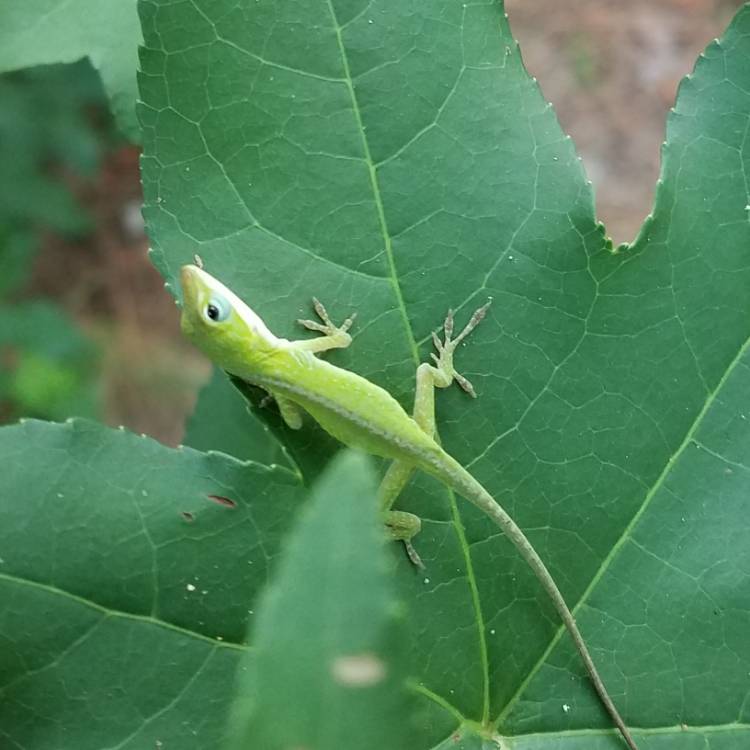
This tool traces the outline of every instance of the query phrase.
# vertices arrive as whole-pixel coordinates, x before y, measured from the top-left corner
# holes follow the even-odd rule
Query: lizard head
[[[258,352],[272,348],[279,340],[271,333],[258,315],[236,295],[217,279],[196,265],[186,265],[181,268],[182,303],[181,326],[183,333],[218,366],[234,374],[241,375],[253,352]]]

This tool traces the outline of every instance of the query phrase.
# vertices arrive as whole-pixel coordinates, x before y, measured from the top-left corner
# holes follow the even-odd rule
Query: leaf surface
[[[254,596],[265,583],[280,540],[302,498],[299,482],[289,471],[241,463],[226,456],[165,448],[150,440],[76,420],[62,425],[29,422],[0,429],[0,451],[5,469],[0,475],[3,522],[0,526],[0,740],[3,748],[43,750],[164,747],[219,748],[223,737],[236,664],[243,652]]]
[[[750,279],[746,167],[750,96],[750,10],[743,8],[722,40],[711,44],[683,86],[670,121],[655,209],[633,246],[613,251],[594,215],[592,192],[570,141],[526,71],[499,3],[314,0],[305,4],[206,0],[188,6],[144,0],[141,87],[146,211],[157,264],[172,285],[179,267],[199,252],[209,269],[247,301],[277,334],[290,337],[314,293],[338,319],[359,310],[353,347],[330,358],[376,381],[410,407],[414,369],[429,354],[430,334],[451,306],[461,322],[489,296],[494,300],[490,315],[459,353],[458,368],[472,380],[481,398],[473,403],[455,388],[438,396],[441,442],[479,478],[525,529],[576,611],[607,685],[643,747],[727,746],[747,736],[748,611],[748,534],[742,509],[747,490],[744,420]],[[425,520],[417,545],[428,572],[417,576],[404,560],[400,578],[413,603],[414,656],[420,689],[453,719],[460,717],[516,739],[517,747],[618,747],[550,606],[510,545],[485,518],[423,477],[399,503]]]

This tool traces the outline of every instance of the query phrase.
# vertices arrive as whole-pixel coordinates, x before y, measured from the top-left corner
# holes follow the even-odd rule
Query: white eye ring
[[[204,315],[209,322],[214,323],[224,322],[229,316],[231,309],[228,301],[224,298],[215,294],[211,298],[205,308]]]

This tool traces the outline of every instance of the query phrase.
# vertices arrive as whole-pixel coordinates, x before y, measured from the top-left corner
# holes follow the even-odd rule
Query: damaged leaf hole
[[[224,496],[213,494],[208,494],[207,498],[213,502],[224,507],[235,509],[237,507],[237,503],[233,500]],[[195,519],[195,515],[189,511],[181,511],[180,514],[185,521],[192,523]]]

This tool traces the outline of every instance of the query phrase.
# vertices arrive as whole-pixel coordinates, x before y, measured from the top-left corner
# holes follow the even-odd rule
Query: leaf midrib
[[[406,308],[397,273],[390,234],[388,228],[378,180],[376,166],[372,158],[362,119],[347,55],[342,36],[342,28],[338,21],[332,0],[326,0],[335,32],[344,73],[345,84],[348,88],[352,107],[361,139],[365,162],[367,165],[388,265],[389,275],[407,336],[415,369],[420,365],[420,358],[418,346]],[[467,580],[476,617],[483,685],[482,712],[481,723],[486,724],[489,720],[490,699],[489,680],[489,661],[481,603],[470,550],[463,529],[455,493],[446,488],[453,518],[453,523],[465,562]]]
[[[351,103],[362,145],[365,163],[367,167],[385,250],[388,266],[389,275],[394,292],[407,335],[415,366],[419,365],[419,353],[415,338],[406,309],[403,296],[396,271],[391,239],[388,229],[381,195],[374,162],[372,158],[353,84],[353,79],[341,33],[342,29],[339,23],[331,0],[326,0],[335,32],[340,56],[344,72],[344,82],[348,89]]]

